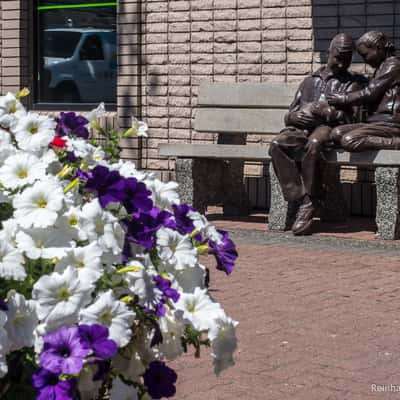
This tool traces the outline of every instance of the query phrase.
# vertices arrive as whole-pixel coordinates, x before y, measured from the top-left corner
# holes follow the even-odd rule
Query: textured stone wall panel
[[[261,82],[267,80],[281,81],[300,80],[310,71],[315,63],[311,30],[312,22],[312,0],[300,0],[294,5],[284,0],[178,0],[152,1],[148,0],[144,4],[142,19],[144,23],[142,41],[144,66],[143,87],[143,115],[150,127],[150,138],[143,141],[142,155],[144,168],[167,167],[173,169],[173,162],[158,159],[157,147],[160,142],[187,142],[206,143],[216,141],[216,134],[193,132],[193,123],[196,111],[198,88],[201,82],[240,82],[244,81]],[[267,142],[271,139],[254,135],[247,140],[255,143]]]

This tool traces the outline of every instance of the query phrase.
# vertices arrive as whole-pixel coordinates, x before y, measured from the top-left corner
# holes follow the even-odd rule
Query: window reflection
[[[101,101],[116,103],[117,58],[116,47],[116,2],[100,2],[88,1],[84,4],[81,0],[69,1],[53,0],[55,1],[37,1],[38,30],[38,91],[37,101],[49,103],[97,103]]]

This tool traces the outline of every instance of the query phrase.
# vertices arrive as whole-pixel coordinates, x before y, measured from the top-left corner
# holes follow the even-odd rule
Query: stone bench
[[[218,144],[183,144],[175,143],[159,145],[159,156],[176,159],[176,176],[182,201],[192,205],[203,213],[209,204],[224,203],[224,212],[229,213],[235,208],[240,212],[245,212],[247,207],[243,184],[243,162],[250,161],[269,162],[268,145],[246,143],[246,134],[269,135],[278,133],[283,127],[283,118],[294,95],[297,85],[267,82],[258,84],[246,83],[224,84],[220,83],[204,84],[200,86],[194,126],[196,132],[209,132],[218,133]],[[324,181],[325,197],[321,214],[323,220],[342,220],[346,217],[345,205],[340,177],[340,167],[346,165],[375,167],[375,174],[377,197],[376,222],[380,239],[397,239],[400,233],[399,224],[400,151],[383,150],[375,152],[351,153],[333,150],[326,153],[326,166],[324,170]],[[271,164],[269,170],[271,184],[271,205],[269,215],[269,229],[274,230],[284,230],[289,228],[288,204],[283,199],[280,187]]]

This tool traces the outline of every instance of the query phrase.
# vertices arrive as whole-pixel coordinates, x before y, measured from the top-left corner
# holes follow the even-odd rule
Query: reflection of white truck
[[[115,31],[90,28],[83,29],[75,28],[59,28],[57,29],[45,29],[44,34],[44,39],[42,51],[44,58],[44,67],[42,79],[50,96],[51,100],[59,102],[97,102],[101,101],[116,102],[116,85],[117,69],[116,38]]]

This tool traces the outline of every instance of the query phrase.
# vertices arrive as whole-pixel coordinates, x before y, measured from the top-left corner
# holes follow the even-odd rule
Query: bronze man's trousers
[[[286,128],[272,141],[269,151],[274,169],[281,186],[284,197],[286,201],[297,201],[303,198],[307,194],[313,197],[319,197],[321,194],[321,160],[322,162],[321,152],[324,144],[328,142],[331,128],[326,126],[320,126],[314,130],[311,134],[306,131],[291,127]]]

